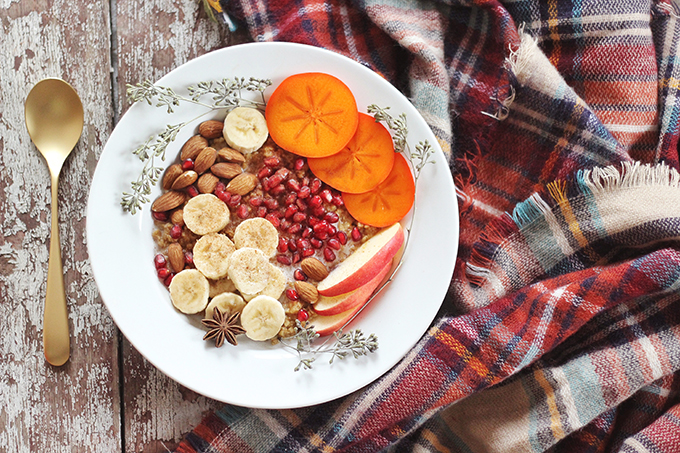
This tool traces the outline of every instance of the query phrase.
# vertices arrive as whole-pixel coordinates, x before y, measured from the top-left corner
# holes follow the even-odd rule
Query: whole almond
[[[242,196],[247,194],[253,190],[257,186],[258,182],[258,178],[253,174],[244,172],[234,178],[230,181],[226,187],[227,191],[233,194],[241,195]]]
[[[211,172],[215,175],[219,177],[227,179],[231,179],[237,176],[242,173],[242,169],[240,165],[235,163],[218,163],[211,166]]]
[[[222,136],[222,133],[224,125],[223,122],[215,120],[207,120],[209,121],[202,122],[199,126],[199,134],[207,139],[214,139]]]
[[[194,171],[200,175],[206,171],[215,163],[217,156],[217,152],[214,148],[210,147],[206,147],[199,153],[194,161]]]
[[[228,147],[223,147],[218,152],[218,158],[224,161],[231,162],[240,163],[244,163],[245,159],[244,155],[240,153],[240,152]]]
[[[162,183],[162,188],[166,190],[171,189],[172,185],[177,177],[183,173],[183,170],[180,164],[174,164],[168,167],[163,178]]]
[[[182,226],[184,224],[183,217],[183,209],[177,209],[172,212],[170,219],[173,224],[174,225],[178,225]]]
[[[168,247],[168,260],[173,271],[178,272],[183,271],[185,262],[184,257],[184,253],[182,247],[179,243],[171,243]]]
[[[189,170],[184,172],[176,178],[171,187],[174,190],[178,190],[187,187],[192,184],[198,179],[198,175],[194,170]]]
[[[313,280],[320,281],[324,279],[328,276],[329,272],[324,264],[319,260],[313,257],[307,257],[301,261],[300,265],[302,270],[309,278]]]
[[[151,207],[152,211],[157,212],[163,212],[171,210],[183,204],[186,198],[185,193],[173,190],[171,190],[163,194],[155,200]]]
[[[198,178],[197,185],[198,191],[201,193],[213,193],[219,180],[218,177],[209,172],[205,173]]]
[[[317,288],[313,285],[307,282],[297,281],[293,284],[299,296],[302,301],[313,304],[317,302],[319,298],[319,294]]]
[[[180,155],[181,160],[191,159],[194,160],[202,150],[208,146],[208,142],[206,138],[205,138],[200,135],[195,135],[185,142],[181,150]]]

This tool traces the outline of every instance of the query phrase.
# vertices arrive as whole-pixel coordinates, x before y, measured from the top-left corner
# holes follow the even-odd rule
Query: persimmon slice
[[[372,190],[359,194],[343,193],[343,200],[348,211],[358,222],[378,227],[383,227],[391,225],[402,219],[410,210],[414,201],[415,185],[410,168],[405,158],[400,154],[395,154],[394,164],[390,173],[385,180]]]
[[[267,103],[265,114],[270,135],[276,144],[288,151],[304,157],[324,157],[337,153],[345,147],[355,133],[358,122],[358,112],[355,98],[349,88],[336,77],[323,73],[303,73],[286,77],[272,94]]]
[[[322,158],[308,158],[308,164],[311,171],[321,180],[332,187],[342,192],[353,193],[361,193],[372,189],[387,178],[393,166],[395,155],[392,137],[386,128],[372,117],[363,113],[359,113],[359,122],[355,134],[346,146],[338,153]]]

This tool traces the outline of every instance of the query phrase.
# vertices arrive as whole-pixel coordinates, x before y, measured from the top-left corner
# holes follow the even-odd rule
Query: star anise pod
[[[219,348],[223,345],[225,338],[231,345],[237,345],[236,335],[245,333],[245,329],[238,325],[238,320],[240,313],[235,313],[229,316],[225,313],[221,312],[219,308],[215,308],[213,312],[212,319],[208,318],[201,321],[203,325],[209,328],[208,332],[203,337],[204,340],[215,339],[215,346]]]

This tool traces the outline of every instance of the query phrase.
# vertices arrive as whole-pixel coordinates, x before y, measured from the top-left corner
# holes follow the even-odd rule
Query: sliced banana
[[[193,314],[198,313],[204,310],[208,303],[209,286],[208,281],[202,273],[195,269],[185,269],[174,276],[170,284],[169,289],[171,299],[174,306],[180,311],[187,314]]]
[[[285,318],[285,311],[282,305],[278,300],[266,295],[261,295],[256,297],[246,304],[241,313],[240,319],[242,327],[246,330],[246,334],[251,340],[262,341],[270,339],[277,335],[283,325]]]
[[[270,264],[265,256],[260,250],[249,247],[244,247],[233,252],[229,259],[228,274],[229,278],[233,281],[236,287],[241,293],[250,294],[254,294],[258,293],[265,288],[269,278],[269,268]]]
[[[236,291],[236,287],[232,281],[226,276],[222,278],[217,280],[209,279],[209,297],[213,298],[218,295],[223,293]]]
[[[223,134],[226,141],[232,148],[243,153],[251,153],[259,149],[264,143],[268,136],[268,129],[264,115],[257,109],[245,107],[237,107],[227,114],[224,123]]]
[[[285,289],[287,282],[285,274],[277,267],[269,263],[269,277],[265,288],[257,294],[241,294],[246,301],[251,301],[254,297],[261,295],[266,295],[274,298],[279,299]]]
[[[205,317],[212,320],[213,313],[215,308],[219,308],[220,311],[228,316],[232,315],[239,312],[244,308],[246,304],[243,298],[237,294],[230,292],[226,292],[213,297],[205,310]]]
[[[227,275],[229,266],[229,258],[236,249],[234,244],[226,235],[218,233],[209,233],[198,239],[193,249],[193,256],[194,264],[199,271],[207,278],[215,280],[221,279]]]
[[[274,256],[278,245],[279,239],[278,232],[271,222],[263,218],[255,217],[243,221],[236,227],[233,238],[235,244],[237,248],[250,247],[255,248],[260,250],[268,257]]]
[[[186,226],[194,233],[198,235],[203,235],[220,231],[229,223],[230,217],[229,209],[225,203],[212,194],[201,194],[189,199],[183,209],[183,219]]]

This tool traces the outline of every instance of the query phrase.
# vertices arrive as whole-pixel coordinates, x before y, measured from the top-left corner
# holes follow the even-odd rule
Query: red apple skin
[[[340,314],[353,308],[358,305],[364,305],[376,289],[382,282],[391,269],[392,262],[390,261],[372,280],[352,292],[333,297],[329,297],[321,296],[318,301],[313,305],[313,311],[319,315],[328,316]]]
[[[336,296],[354,291],[367,283],[377,275],[392,259],[400,249],[405,239],[404,231],[400,224],[396,223],[390,227],[385,228],[367,241],[340,264],[320,283],[317,288],[320,295],[328,297]]]

